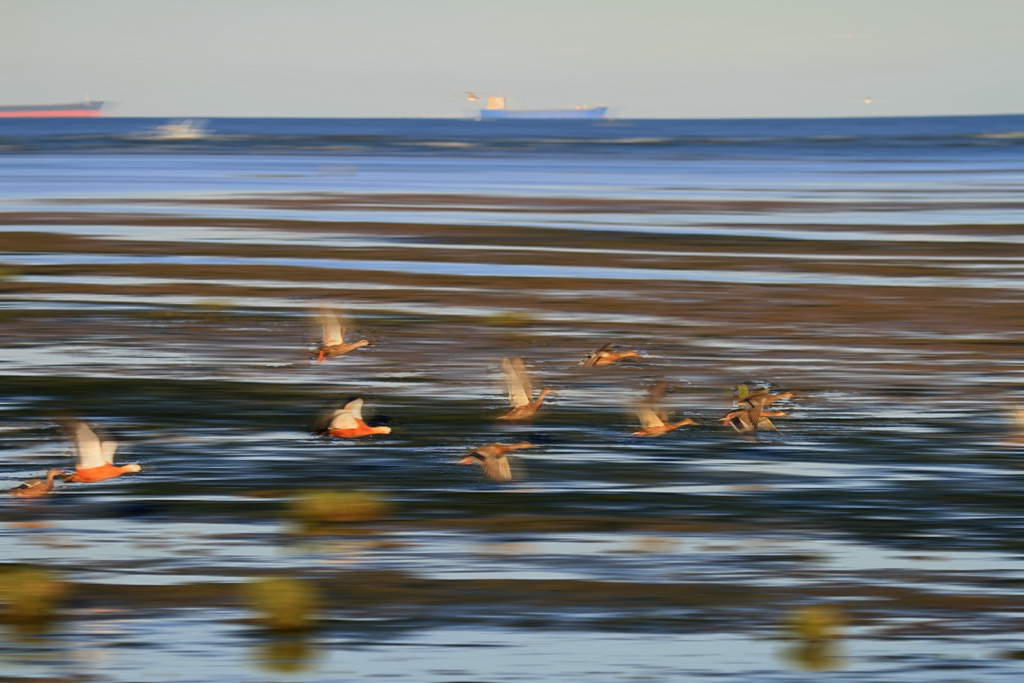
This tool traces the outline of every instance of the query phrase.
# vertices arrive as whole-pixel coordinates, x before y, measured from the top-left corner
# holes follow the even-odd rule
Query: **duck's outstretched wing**
[[[474,448],[466,452],[463,457],[473,457],[478,460],[497,454],[497,448],[498,444],[493,443]]]
[[[642,405],[637,407],[636,412],[644,429],[663,426],[665,423],[663,418],[649,405]]]
[[[668,394],[671,387],[668,381],[662,380],[651,386],[648,392],[649,401],[653,404],[659,404],[666,396]]]
[[[481,464],[484,473],[490,480],[501,482],[511,481],[513,479],[508,459],[503,455],[496,456],[485,457]]]
[[[730,426],[737,432],[742,435],[747,436],[756,434],[758,421],[760,420],[760,409],[748,408],[739,408],[730,412],[721,419]]]
[[[767,390],[763,389],[751,392],[745,385],[739,385],[743,389],[738,391],[736,400],[739,408],[752,408],[759,405],[763,406],[768,394]]]
[[[585,367],[594,367],[598,360],[612,350],[614,344],[610,342],[603,345],[589,354],[581,363]]]
[[[525,406],[532,402],[532,389],[522,359],[517,357],[510,360],[508,357],[502,357],[501,368],[505,375],[508,388],[510,405],[514,408]]]
[[[750,408],[748,412],[748,419],[754,430],[756,430],[761,420],[761,415],[763,411],[763,404],[755,404],[754,407]]]
[[[343,409],[339,409],[334,412],[331,417],[328,429],[332,430],[339,429],[355,429],[359,426],[354,417],[350,413]]]
[[[533,391],[530,376],[526,369],[524,362],[520,357],[512,358],[512,366],[519,380],[522,390],[525,395],[527,404],[533,401]]]
[[[336,314],[329,308],[324,307],[320,309],[318,319],[322,328],[322,346],[336,346],[344,343],[344,331]]]
[[[661,405],[664,399],[669,392],[670,386],[667,381],[661,380],[648,389],[648,394],[644,402],[638,407],[637,412],[644,428],[663,426],[668,420],[668,413],[662,409]]]
[[[363,403],[363,399],[355,399],[347,404],[344,408],[335,411],[332,415],[330,419],[329,429],[354,429],[359,426],[358,421],[362,420],[361,411]]]
[[[745,398],[739,401],[740,407],[759,407],[764,408],[779,400],[793,397],[793,392],[782,392],[778,394],[771,394],[768,389],[762,389],[748,394]]]
[[[102,442],[88,425],[83,422],[75,422],[73,428],[73,436],[77,453],[76,469],[89,469],[103,466],[111,463],[106,459]]]
[[[114,456],[118,446],[118,442],[111,440],[103,441],[101,440],[102,457],[107,464],[113,465]]]
[[[348,411],[357,419],[361,420],[362,418],[361,410],[364,404],[363,399],[357,398],[345,405],[344,409]]]

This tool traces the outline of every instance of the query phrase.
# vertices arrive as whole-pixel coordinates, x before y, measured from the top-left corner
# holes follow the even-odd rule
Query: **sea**
[[[436,683],[566,681],[818,682],[1017,682],[1024,662],[1024,115],[956,117],[754,120],[482,121],[450,119],[44,119],[0,121],[0,489],[75,466],[74,424],[83,421],[116,447],[115,463],[140,463],[142,471],[92,484],[57,482],[45,497],[0,499],[0,681],[391,681]],[[522,358],[533,390],[553,390],[533,419],[512,423],[502,358]],[[782,394],[758,432],[742,434],[721,421],[749,390]],[[465,454],[485,444],[526,442],[534,447],[507,453],[512,482],[491,481]],[[347,440],[322,433],[334,412],[357,397],[366,423],[392,431]],[[317,362],[323,318],[332,314],[360,349]],[[690,424],[656,437],[634,435],[650,413]],[[590,352],[606,345],[639,354],[602,367],[581,365]]]

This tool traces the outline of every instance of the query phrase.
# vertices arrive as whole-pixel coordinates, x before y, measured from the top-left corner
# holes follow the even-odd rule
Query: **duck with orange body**
[[[636,351],[631,350],[627,351],[614,351],[614,343],[607,343],[587,355],[579,364],[585,367],[600,367],[608,365],[627,358],[642,358],[641,354]]]
[[[694,425],[698,424],[694,420],[686,418],[677,422],[670,422],[668,414],[660,409],[660,404],[668,390],[667,383],[660,382],[650,389],[646,401],[638,406],[636,411],[641,423],[641,429],[633,433],[634,436],[648,436],[653,437],[660,436],[684,426]]]
[[[364,401],[360,397],[349,402],[342,408],[335,411],[331,414],[326,432],[330,436],[340,438],[356,438],[376,434],[390,434],[392,429],[388,426],[381,426],[375,427],[367,425],[363,420],[361,412]]]
[[[467,465],[476,463],[480,465],[484,474],[493,481],[504,482],[511,481],[513,478],[509,462],[505,455],[509,451],[537,447],[529,442],[524,441],[512,444],[493,443],[478,447],[468,452],[457,464]]]
[[[53,489],[55,477],[66,477],[67,475],[59,469],[50,469],[46,474],[46,480],[36,479],[29,480],[10,490],[9,494],[22,498],[36,498],[41,497],[49,493]]]
[[[496,419],[513,421],[529,419],[539,410],[546,396],[554,392],[546,387],[542,389],[535,401],[533,397],[533,392],[531,382],[522,359],[518,357],[513,358],[503,357],[501,363],[501,368],[506,378],[512,410]]]
[[[124,474],[140,472],[143,468],[138,464],[132,464],[117,466],[112,463],[118,444],[113,441],[102,441],[88,425],[79,421],[72,424],[71,428],[77,453],[76,472],[65,479],[65,483],[94,483],[117,477]]]
[[[322,307],[318,317],[322,330],[321,340],[316,349],[316,362],[321,363],[324,359],[346,354],[356,349],[369,345],[369,341],[364,339],[351,343],[345,343],[345,329],[341,324],[337,315],[330,308]]]

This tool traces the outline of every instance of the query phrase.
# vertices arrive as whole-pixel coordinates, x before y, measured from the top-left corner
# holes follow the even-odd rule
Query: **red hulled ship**
[[[96,117],[100,115],[103,102],[87,101],[85,102],[66,104],[34,105],[18,105],[0,106],[0,118],[27,118],[56,117]]]

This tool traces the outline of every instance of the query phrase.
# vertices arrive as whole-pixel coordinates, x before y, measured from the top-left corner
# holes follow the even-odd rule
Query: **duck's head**
[[[363,339],[354,343],[354,347],[356,348],[368,346],[371,344],[368,340]]]
[[[142,466],[138,464],[129,464],[122,467],[123,471],[127,473],[136,473],[142,471]]]
[[[66,478],[68,475],[59,469],[55,468],[48,470],[46,474],[47,478],[55,477]]]

